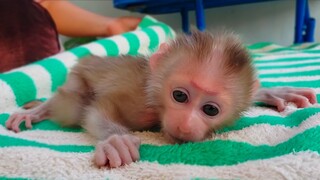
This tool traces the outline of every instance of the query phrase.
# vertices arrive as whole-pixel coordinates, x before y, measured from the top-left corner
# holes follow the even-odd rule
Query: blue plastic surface
[[[169,13],[180,12],[182,8],[183,9],[190,11],[191,10],[196,10],[196,3],[194,3],[198,0],[113,0],[114,7],[116,8],[128,10],[132,11],[137,12],[152,14],[165,14]],[[259,2],[270,1],[274,1],[272,0],[201,0],[203,3],[204,8],[222,7],[223,6],[242,4]]]
[[[204,9],[207,8],[219,7],[232,5],[252,3],[268,1],[275,1],[273,0],[113,0],[114,6],[116,8],[123,9],[131,11],[144,13],[151,14],[163,14],[179,12],[181,13],[182,21],[182,28],[184,32],[189,33],[189,20],[188,11],[195,10],[197,24],[197,28],[202,31],[206,28],[205,20],[205,16]],[[315,19],[310,17],[308,4],[308,0],[296,0],[296,13],[294,43],[313,42],[314,40]]]
[[[316,21],[315,19],[310,17],[308,2],[308,0],[296,0],[296,16],[294,42],[294,43],[313,42],[314,40],[314,33]]]

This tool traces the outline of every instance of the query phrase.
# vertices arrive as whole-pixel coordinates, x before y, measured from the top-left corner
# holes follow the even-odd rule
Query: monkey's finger
[[[12,128],[12,124],[16,118],[16,116],[18,115],[14,114],[13,115],[12,114],[6,122],[6,124],[5,124],[7,129],[11,129]]]
[[[102,146],[99,142],[96,147],[95,153],[94,156],[94,160],[95,164],[99,167],[104,166],[107,164],[107,159],[106,155],[104,151],[103,144]]]
[[[132,160],[129,150],[129,147],[124,143],[124,139],[126,139],[126,137],[122,136],[124,137],[118,136],[119,138],[114,139],[113,142],[113,146],[117,151],[118,152],[122,162],[122,164],[129,164],[133,161]]]
[[[139,138],[135,136],[131,136],[128,138],[130,138],[134,145],[138,148],[140,147],[141,142],[140,138]]]
[[[284,99],[277,97],[272,95],[272,98],[267,101],[267,103],[271,105],[276,106],[278,111],[281,112],[285,109],[286,105],[286,103]]]
[[[136,161],[140,159],[139,149],[136,147],[135,142],[132,141],[130,137],[128,138],[124,138],[124,142],[127,146],[129,149],[130,154],[132,158],[132,161]]]
[[[15,120],[12,124],[12,130],[17,133],[18,132],[20,132],[20,128],[19,127],[21,123],[25,118],[25,117],[21,115],[17,115],[16,119]]]
[[[105,144],[103,147],[103,149],[109,162],[110,167],[114,167],[113,168],[121,166],[122,163],[121,160],[120,156],[118,152],[113,146],[109,144]]]
[[[310,105],[308,98],[307,98],[304,96],[291,93],[292,94],[288,94],[286,98],[286,99],[288,102],[292,102],[297,105],[298,108],[302,108],[307,107]]]
[[[298,94],[307,97],[305,98],[309,98],[308,99],[311,104],[313,104],[317,103],[317,101],[316,92],[312,89],[299,89],[295,92]]]
[[[25,122],[25,126],[29,129],[33,128],[32,127],[32,120],[31,116],[26,116]]]

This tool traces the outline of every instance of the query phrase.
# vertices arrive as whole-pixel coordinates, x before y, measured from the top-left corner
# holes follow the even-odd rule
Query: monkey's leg
[[[84,98],[83,98],[88,88],[85,87],[85,83],[74,73],[70,75],[66,83],[63,87],[59,88],[58,92],[51,98],[45,102],[31,109],[26,110],[19,112],[17,112],[10,116],[6,123],[7,128],[16,132],[20,131],[19,126],[24,120],[27,128],[32,128],[32,123],[39,122],[46,119],[51,118],[66,125],[79,124],[81,108],[83,107]]]
[[[86,109],[87,111],[83,126],[88,132],[97,137],[99,141],[96,146],[96,149],[94,157],[94,163],[99,167],[103,166],[118,167],[125,164],[129,164],[132,162],[139,160],[140,156],[139,155],[140,139],[130,134],[126,128],[119,124],[118,124],[111,120],[109,118],[107,110],[100,108],[104,108],[94,104]]]

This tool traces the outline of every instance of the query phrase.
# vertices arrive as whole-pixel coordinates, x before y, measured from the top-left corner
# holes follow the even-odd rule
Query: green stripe
[[[146,18],[143,18],[141,22],[140,22],[138,26],[141,28],[146,28],[150,26],[155,24],[156,23],[154,19],[153,21],[153,19],[149,17],[144,17]]]
[[[27,180],[30,178],[13,177],[0,176],[0,180]]]
[[[152,145],[143,145],[140,149],[142,161],[146,161],[157,162],[161,164],[181,163],[185,164],[210,166],[233,165],[251,160],[259,160],[271,158],[302,151],[313,151],[320,152],[320,127],[319,127],[309,129],[304,132],[297,135],[289,140],[275,146],[262,145],[258,146],[254,146],[247,143],[238,142],[223,140],[208,141],[199,143],[190,143],[179,145],[169,145],[157,147]]]
[[[157,34],[154,30],[150,28],[146,28],[145,30],[144,28],[144,31],[148,36],[150,40],[150,43],[148,48],[152,51],[156,50],[155,49],[159,44],[159,38]]]
[[[264,145],[254,146],[247,143],[237,142],[226,140],[219,140],[194,143],[189,143],[178,145],[173,145],[157,146],[144,144],[140,148],[141,161],[157,162],[161,164],[181,163],[193,165],[219,166],[222,165],[233,165],[250,160],[259,160],[266,159],[301,151],[313,151],[320,152],[320,127],[319,127],[309,129],[280,144],[273,146]],[[1,143],[0,147],[29,146],[52,149],[61,152],[74,152],[79,153],[90,152],[95,148],[92,146],[66,145],[49,145],[42,143],[10,137],[0,135]]]
[[[267,51],[263,50],[264,52],[271,53],[285,51],[302,52],[308,52],[308,51],[313,49],[319,47],[320,45],[319,43],[309,44],[311,45],[304,46],[304,44],[296,44],[286,47],[281,46],[273,43],[266,42],[262,42],[260,43],[256,43],[248,46],[247,45],[248,49],[252,50],[259,51],[260,48],[261,50],[267,46],[272,46],[277,47]],[[303,46],[305,47],[302,47]]]
[[[303,49],[310,49],[315,48],[320,45],[319,43],[313,43],[306,46],[304,44],[303,43],[301,44],[294,44],[290,46],[292,49],[298,49],[296,50]],[[305,47],[302,48],[302,46],[305,46]]]
[[[101,39],[97,41],[96,42],[100,44],[104,47],[106,51],[108,56],[115,56],[119,55],[119,48],[116,43],[112,40],[108,39]]]
[[[36,98],[37,90],[35,85],[33,81],[29,76],[22,72],[10,72],[12,73],[0,74],[0,79],[4,81],[11,87],[16,99],[15,99],[18,106],[21,106],[27,102],[28,102],[35,99]]]
[[[264,48],[268,46],[273,45],[273,43],[267,42],[259,42],[261,43],[257,43],[250,45],[249,45],[246,47],[250,50],[256,50]]]
[[[298,72],[300,73],[294,72],[281,73],[267,74],[259,74],[259,70],[258,72],[259,76],[258,74],[259,79],[268,78],[286,77],[290,77],[305,76],[309,76],[320,75],[320,70],[311,70],[313,71]]]
[[[172,31],[170,27],[164,23],[157,21],[155,22],[153,21],[149,18],[144,18],[140,24],[139,23],[139,27],[143,28],[147,28],[151,26],[157,26],[162,28],[167,36],[172,38],[173,36]]]
[[[258,63],[256,64],[263,63],[267,63],[282,62],[290,62],[298,60],[300,61],[314,59],[320,59],[320,56],[306,57],[293,57],[287,58],[289,57],[284,57],[278,56],[278,58],[276,59],[272,58],[274,59],[269,59],[267,58],[262,60],[256,59],[254,59],[254,63]]]
[[[61,152],[72,152],[83,153],[90,152],[95,149],[94,148],[93,146],[77,145],[51,145],[28,140],[21,139],[13,137],[11,137],[0,135],[1,142],[0,147],[4,147],[23,146],[29,146],[36,147],[45,148]]]
[[[291,82],[261,82],[262,87],[267,87],[284,86],[288,86],[299,87],[303,87],[316,88],[320,87],[320,80],[316,80],[314,81],[307,81]]]
[[[82,128],[78,127],[62,127],[58,124],[54,122],[49,120],[45,120],[38,123],[33,124],[33,126],[31,130],[28,131],[37,130],[51,130],[56,131],[73,132],[84,132],[84,130]],[[5,127],[5,123],[9,117],[9,114],[0,114],[0,125],[1,125]],[[27,130],[24,123],[23,123],[19,126],[22,131]]]
[[[319,54],[320,52],[320,50],[318,49],[314,50],[308,50],[307,53],[312,54]]]
[[[90,50],[84,47],[79,46],[79,47],[74,48],[68,51],[70,52],[77,56],[79,58],[81,58],[87,56],[91,54]]]
[[[136,55],[138,54],[138,50],[140,46],[140,42],[137,36],[138,35],[136,35],[133,33],[130,32],[128,33],[123,34],[123,38],[124,36],[127,40],[129,44],[129,49],[130,47],[128,54],[131,55]]]
[[[275,69],[290,68],[300,68],[308,66],[319,66],[320,64],[320,59],[319,62],[313,62],[302,64],[294,64],[282,65],[266,66],[261,66],[257,67],[258,70],[271,69]],[[320,67],[319,70],[320,71]],[[318,73],[320,74],[320,72]]]
[[[303,49],[300,49],[296,50],[298,49],[293,49],[289,47],[283,47],[274,49],[268,51],[268,53],[274,53],[284,51],[291,51],[296,53],[299,52],[303,53],[303,52],[307,50]]]
[[[273,126],[274,125],[280,125],[292,128],[292,127],[296,127],[306,120],[310,117],[318,113],[320,113],[320,108],[306,108],[295,111],[294,113],[293,113],[285,117],[280,117],[267,115],[263,115],[256,117],[242,117],[238,120],[237,120],[233,126],[227,127],[216,132],[219,134],[231,131],[240,130],[247,127],[257,124],[268,124]]]
[[[64,64],[57,59],[52,58],[48,58],[41,61],[36,62],[34,63],[40,65],[46,69],[51,76],[52,86],[51,88],[52,92],[57,91],[55,90],[65,82],[68,71]]]

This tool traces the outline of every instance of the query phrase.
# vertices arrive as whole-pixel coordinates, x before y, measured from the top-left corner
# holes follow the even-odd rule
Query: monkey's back
[[[106,57],[104,58],[93,56],[80,60],[79,64],[74,67],[71,73],[75,73],[84,80],[90,90],[94,95],[92,100],[99,104],[108,114],[112,121],[116,121],[125,126],[135,130],[138,129],[143,129],[140,123],[137,124],[142,117],[146,110],[146,98],[145,87],[150,71],[147,60],[141,57],[124,56],[118,57]]]

